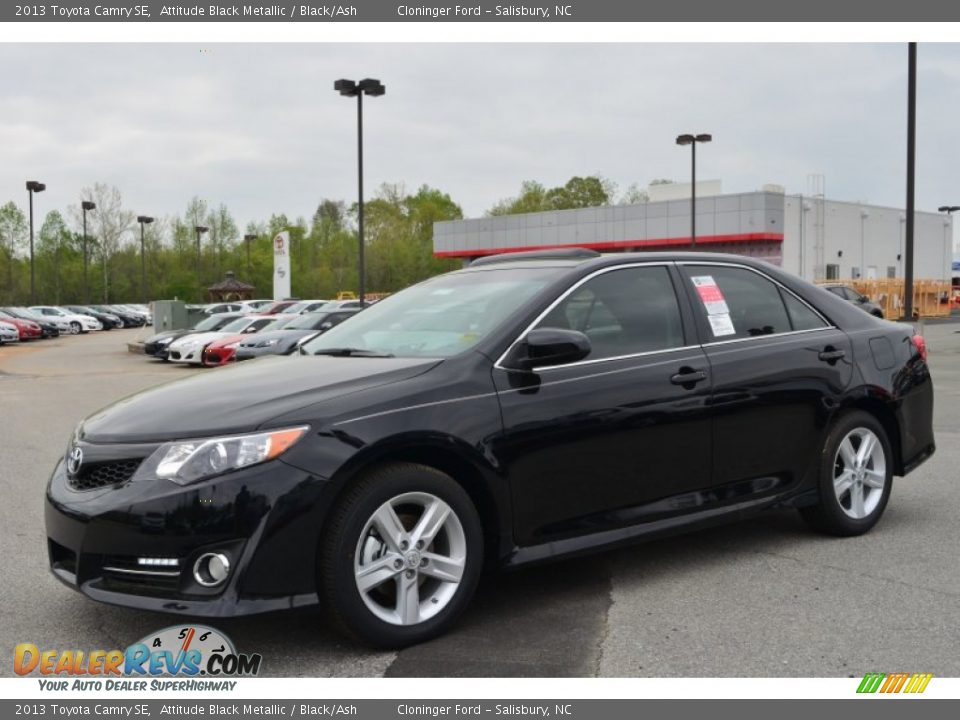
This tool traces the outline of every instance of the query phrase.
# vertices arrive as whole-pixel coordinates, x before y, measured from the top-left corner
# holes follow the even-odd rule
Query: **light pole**
[[[944,228],[945,244],[948,249],[944,251],[947,256],[946,268],[948,281],[950,280],[952,273],[953,252],[952,221],[952,214],[957,211],[960,211],[960,205],[945,205],[938,208],[939,212],[946,213],[947,217],[944,222]],[[950,235],[949,240],[947,239],[948,231],[948,227]]]
[[[683,146],[690,145],[692,150],[691,163],[691,249],[694,249],[696,245],[696,223],[695,219],[696,211],[696,147],[697,143],[707,143],[712,141],[712,134],[681,134],[676,139],[676,144]]]
[[[146,280],[145,257],[145,225],[154,222],[154,218],[143,215],[139,215],[136,220],[140,223],[141,231],[141,293],[143,305],[147,304]]]
[[[359,246],[358,253],[359,299],[362,306],[365,296],[364,234],[363,173],[363,140],[362,99],[363,95],[377,97],[385,94],[385,87],[379,80],[368,78],[357,82],[345,79],[336,80],[333,88],[344,97],[357,97],[358,141],[358,238]]]
[[[251,242],[257,238],[257,235],[253,234],[245,234],[244,239],[246,250],[247,278],[247,282],[250,282],[250,278],[252,274],[251,268],[250,249]]]
[[[904,296],[903,300],[904,320],[913,321],[914,257],[915,192],[916,150],[916,102],[917,62],[917,42],[908,42],[907,122],[906,200],[904,283]]]
[[[869,212],[862,208],[860,212],[861,226],[861,243],[859,278],[862,279],[865,277],[866,266],[865,265],[865,222],[868,217],[869,219]]]
[[[201,270],[201,235],[209,231],[209,227],[205,226],[201,226],[195,226],[196,238],[197,260],[196,264],[198,283],[201,282],[200,274]]]
[[[88,270],[88,242],[86,218],[87,211],[96,210],[96,204],[91,201],[81,201],[83,224],[83,267],[84,289],[84,302],[89,305],[90,299],[89,293]]]
[[[29,219],[30,241],[30,291],[31,305],[35,304],[35,278],[34,255],[34,230],[33,207],[33,194],[45,191],[46,185],[34,180],[26,181],[26,188],[28,192],[29,200]]]

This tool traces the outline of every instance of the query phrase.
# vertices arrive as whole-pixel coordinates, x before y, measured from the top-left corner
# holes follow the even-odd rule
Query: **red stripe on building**
[[[679,237],[636,240],[606,241],[581,243],[541,245],[522,247],[492,248],[434,252],[435,257],[474,257],[504,253],[572,248],[586,248],[600,251],[629,248],[669,248],[690,245],[690,237]],[[784,237],[783,233],[744,233],[738,234],[696,236],[696,245],[704,245],[737,242],[783,242]]]

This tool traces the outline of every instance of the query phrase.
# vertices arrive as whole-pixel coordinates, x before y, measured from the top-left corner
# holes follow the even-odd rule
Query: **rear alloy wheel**
[[[879,520],[887,504],[892,486],[892,458],[889,441],[882,426],[873,416],[861,411],[855,411],[842,417],[831,430],[825,444],[821,468],[819,504],[801,511],[805,519],[818,530],[834,535],[847,536],[865,533]]]
[[[340,626],[364,641],[382,647],[400,647],[420,642],[443,632],[456,620],[473,595],[479,576],[483,554],[482,531],[477,513],[466,491],[450,477],[431,468],[408,463],[397,463],[378,469],[357,483],[333,512],[321,551],[321,587],[326,606]]]
[[[70,334],[77,335],[82,332],[82,328],[81,324],[77,321],[70,321]]]

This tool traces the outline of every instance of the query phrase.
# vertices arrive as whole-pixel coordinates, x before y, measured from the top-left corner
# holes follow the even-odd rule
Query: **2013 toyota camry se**
[[[909,326],[876,319],[834,295],[762,262],[729,255],[686,253],[601,256],[583,249],[490,257],[399,292],[305,344],[296,356],[261,359],[143,391],[81,421],[47,487],[46,514],[50,566],[58,579],[96,601],[192,616],[232,616],[320,603],[336,624],[371,644],[403,647],[448,629],[469,603],[483,567],[512,567],[736,519],[769,508],[796,508],[815,529],[836,535],[860,535],[877,524],[889,499],[894,476],[904,476],[935,452],[932,422],[933,389],[923,341]]]

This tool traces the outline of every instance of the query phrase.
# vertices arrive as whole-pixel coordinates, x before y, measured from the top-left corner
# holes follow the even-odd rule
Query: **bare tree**
[[[113,256],[119,250],[125,234],[133,227],[136,214],[123,208],[122,195],[118,188],[104,183],[96,183],[90,188],[84,188],[81,192],[81,196],[96,203],[96,211],[88,215],[88,230],[92,229],[91,234],[95,253],[101,263],[103,279],[103,302],[109,302],[110,282],[110,262]],[[80,212],[73,206],[70,211],[77,219]]]

